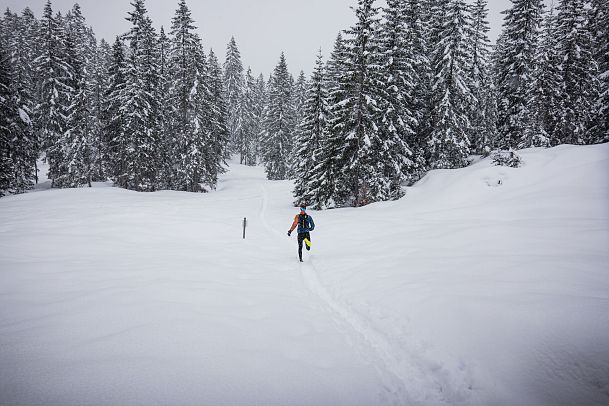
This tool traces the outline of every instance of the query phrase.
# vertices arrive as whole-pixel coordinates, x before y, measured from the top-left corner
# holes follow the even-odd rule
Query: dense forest
[[[490,45],[487,0],[389,0],[380,9],[373,0],[356,0],[354,25],[338,33],[330,56],[319,55],[312,76],[292,75],[283,52],[269,77],[245,69],[234,37],[228,42],[224,64],[212,51],[206,51],[185,0],[180,0],[168,31],[155,29],[142,0],[134,0],[127,18],[132,28],[109,43],[96,38],[77,4],[67,13],[54,12],[50,0],[39,20],[28,7],[18,15],[7,9],[0,23],[0,196],[26,192],[38,181],[40,158],[48,164],[48,178],[55,189],[90,186],[92,182],[112,180],[115,186],[137,191],[174,190],[196,192],[212,191],[230,156],[236,156],[244,165],[263,165],[270,180],[293,179],[295,203],[321,208],[356,206],[403,197],[403,186],[417,181],[429,170],[459,168],[470,164],[472,155],[493,156],[497,163],[518,165],[517,149],[572,144],[595,144],[609,141],[609,0],[559,0],[556,9],[545,7],[542,0],[513,0],[497,43]]]

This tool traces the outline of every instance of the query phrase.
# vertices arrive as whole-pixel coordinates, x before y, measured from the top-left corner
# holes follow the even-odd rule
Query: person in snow
[[[287,234],[291,236],[292,231],[297,227],[298,241],[298,249],[299,259],[303,263],[302,256],[303,241],[308,251],[311,249],[311,241],[310,232],[314,230],[315,226],[313,218],[306,213],[306,206],[302,205],[300,208],[300,213],[295,216],[293,223]]]

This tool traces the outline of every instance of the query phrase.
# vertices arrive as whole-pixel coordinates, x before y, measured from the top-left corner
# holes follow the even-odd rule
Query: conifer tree
[[[256,132],[257,128],[256,124],[255,107],[256,82],[252,75],[251,68],[248,67],[245,77],[245,84],[238,110],[238,114],[240,117],[241,124],[238,128],[238,137],[241,141],[241,164],[250,165],[255,165],[256,161],[256,146],[258,135]]]
[[[382,150],[377,123],[382,108],[378,99],[383,79],[379,71],[380,55],[375,29],[378,24],[378,9],[372,0],[358,0],[355,10],[356,24],[345,32],[344,48],[339,57],[340,72],[330,97],[336,97],[336,102],[330,106],[331,118],[329,123],[331,135],[327,144],[329,153],[337,156],[333,174],[324,174],[321,178],[333,178],[333,195],[330,204],[341,206],[362,206],[375,201],[376,195],[383,186],[378,184],[383,182],[381,159],[372,152]]]
[[[75,3],[71,10],[66,14],[66,27],[74,44],[74,47],[82,60],[82,65],[80,68],[84,72],[88,72],[95,51],[90,40],[90,33],[85,23],[85,18],[78,3]]]
[[[235,152],[242,151],[241,140],[237,139],[238,129],[240,122],[240,118],[238,112],[239,105],[242,95],[244,86],[243,67],[240,54],[234,37],[233,36],[227,46],[226,57],[224,64],[224,84],[225,94],[224,98],[228,114],[227,123],[231,145],[231,149]]]
[[[591,129],[591,134],[594,142],[605,142],[609,141],[609,0],[592,0],[591,3],[590,15],[588,24],[591,32],[595,59],[598,67],[600,85],[599,96],[595,106],[596,118]]]
[[[204,84],[201,80],[205,66],[199,58],[204,58],[199,38],[195,32],[194,22],[185,1],[181,0],[173,20],[171,32],[172,40],[170,55],[170,63],[172,72],[171,103],[175,105],[174,118],[172,122],[172,132],[175,139],[174,154],[177,161],[177,171],[174,181],[178,190],[199,191],[205,175],[203,154],[206,146],[207,129],[202,121],[200,109],[205,96]]]
[[[92,177],[92,181],[106,181],[110,176],[110,163],[108,160],[108,146],[105,142],[103,130],[103,113],[104,93],[108,85],[108,74],[112,51],[110,46],[103,38],[95,48],[90,66],[90,100],[92,120],[93,144]]]
[[[208,58],[206,80],[208,84],[210,113],[210,142],[208,147],[207,170],[210,184],[215,185],[219,175],[225,172],[225,158],[227,154],[229,138],[227,123],[228,114],[224,98],[223,79],[223,73],[219,61],[212,50]]]
[[[318,195],[322,188],[315,174],[315,168],[325,159],[323,145],[327,136],[328,98],[325,76],[325,69],[320,49],[315,67],[307,93],[307,98],[303,107],[303,117],[299,129],[294,150],[297,158],[297,164],[295,169],[296,179],[294,194],[296,205],[307,204],[319,208],[323,201],[323,197]]]
[[[341,111],[336,107],[333,112],[332,107],[339,106],[339,102],[346,99],[347,87],[342,83],[346,69],[346,46],[342,32],[337,35],[332,52],[323,70],[317,67],[312,80],[311,89],[316,88],[323,95],[323,100],[319,100],[319,107],[324,106],[325,112],[322,125],[321,116],[318,130],[322,135],[318,138],[314,138],[310,143],[315,146],[319,140],[319,147],[309,152],[313,155],[310,163],[305,166],[310,169],[298,173],[297,186],[294,192],[296,199],[295,204],[308,204],[317,209],[337,207],[337,185],[341,162],[337,154],[342,144],[342,127],[331,125],[335,118],[334,113]],[[321,84],[316,84],[321,71]]]
[[[35,41],[27,25],[34,22],[26,12],[23,18],[16,15],[7,10],[3,24],[7,31],[4,37],[6,41],[5,46],[8,57],[9,71],[11,75],[10,80],[11,103],[15,108],[19,119],[12,121],[12,131],[14,135],[12,142],[13,153],[11,158],[14,166],[14,177],[13,192],[20,193],[31,188],[36,178],[36,161],[38,154],[38,144],[33,130],[32,116],[35,100],[35,90],[34,69],[32,64],[34,57],[33,49]]]
[[[307,89],[308,83],[304,71],[301,70],[296,80],[292,80],[292,90],[293,88],[292,96],[293,100],[292,103],[294,111],[293,129],[291,130],[294,142],[289,161],[290,162],[288,174],[288,179],[296,179],[298,175],[296,172],[298,163],[300,159],[296,154],[296,141],[300,136],[301,125],[304,113],[304,105],[307,99]]]
[[[103,143],[106,147],[104,161],[108,163],[108,175],[112,179],[119,185],[124,186],[124,175],[127,170],[128,151],[130,143],[127,134],[124,130],[127,118],[124,106],[124,102],[126,98],[127,70],[127,63],[125,55],[125,48],[121,39],[117,36],[112,47],[112,52],[110,64],[108,70],[108,85],[103,95],[102,113],[101,114],[102,136]]]
[[[391,131],[383,126],[383,109],[387,104],[388,98],[380,65],[382,61],[378,37],[378,12],[373,0],[360,0],[355,11],[357,23],[346,33],[345,48],[340,59],[341,72],[336,88],[331,93],[331,98],[335,97],[337,102],[331,106],[330,133],[326,147],[329,153],[337,157],[333,164],[323,176],[328,182],[328,188],[331,192],[328,201],[339,206],[361,206],[376,201],[386,200],[398,197],[400,190],[396,184],[401,180],[401,169],[407,153],[402,139],[391,136]]]
[[[157,95],[158,77],[158,56],[157,37],[146,9],[143,0],[135,0],[132,4],[134,8],[127,19],[133,25],[125,37],[129,43],[129,54],[127,62],[126,86],[124,106],[126,120],[123,135],[127,142],[127,158],[125,172],[119,175],[119,185],[132,190],[141,191],[156,191],[159,165],[158,158],[159,137],[158,120],[159,108]]]
[[[388,195],[392,198],[398,198],[402,196],[401,187],[402,180],[410,176],[415,164],[411,159],[413,154],[409,145],[415,142],[414,137],[418,121],[414,113],[415,103],[414,98],[415,76],[415,67],[414,56],[408,42],[408,34],[406,2],[399,0],[388,0],[379,34],[380,67],[383,77],[384,89],[384,96],[381,107],[382,113],[379,125],[384,134],[385,146],[390,148],[391,155],[386,158],[384,163],[386,167],[384,176],[390,179],[391,190]]]
[[[159,130],[161,142],[159,153],[159,187],[162,189],[173,189],[175,178],[175,167],[174,163],[177,157],[175,155],[175,148],[177,145],[176,134],[173,127],[175,115],[175,107],[172,92],[173,67],[170,62],[171,60],[171,42],[165,33],[164,27],[160,28],[158,45],[159,51],[159,76],[158,95],[160,108],[159,115]]]
[[[36,112],[36,107],[40,102],[40,78],[36,73],[35,61],[41,53],[40,28],[40,23],[35,17],[30,8],[26,7],[23,11],[21,17],[21,31],[18,33],[24,42],[23,48],[26,50],[26,57],[29,62],[23,66],[30,72],[25,74],[31,76],[31,96],[32,102],[29,113],[30,121],[30,134],[33,147],[31,160],[33,161],[35,183],[38,183],[38,161],[42,148],[42,141],[35,122]],[[27,104],[27,96],[23,96],[24,104]]]
[[[433,110],[431,135],[429,141],[431,156],[431,167],[445,169],[463,167],[467,165],[467,158],[470,152],[469,146],[470,142],[468,133],[470,126],[468,109],[471,104],[472,96],[467,79],[467,49],[465,33],[467,26],[466,6],[463,0],[451,0],[444,10],[442,29],[437,32],[437,47],[434,51],[433,58],[433,65],[434,77],[432,90],[433,94]]]
[[[496,139],[495,108],[495,96],[493,83],[490,72],[490,41],[487,35],[489,31],[487,0],[476,0],[471,6],[471,25],[468,30],[468,55],[467,80],[471,88],[472,96],[472,102],[469,113],[471,128],[471,141],[472,152],[483,155],[488,154],[492,140]]]
[[[532,114],[530,100],[534,68],[533,63],[537,47],[540,27],[542,20],[543,4],[542,0],[513,0],[513,7],[505,12],[504,32],[501,39],[501,54],[498,60],[498,116],[497,120],[498,130],[498,147],[502,149],[515,148],[524,137]]]
[[[65,41],[63,52],[65,61],[70,70],[70,74],[67,79],[66,96],[67,110],[65,128],[54,148],[60,148],[63,155],[63,161],[60,165],[61,169],[54,180],[54,187],[77,187],[83,185],[90,185],[96,169],[101,167],[101,140],[100,129],[95,112],[95,84],[93,72],[96,68],[95,61],[96,41],[92,31],[85,26],[85,20],[79,7],[76,3],[73,8],[62,21]],[[95,177],[102,177],[101,172]]]
[[[594,106],[599,96],[600,84],[598,80],[598,68],[593,55],[592,40],[587,24],[586,2],[582,0],[563,0],[558,7],[558,51],[560,60],[563,85],[560,97],[561,119],[556,130],[556,135],[561,143],[580,144],[589,144],[594,142],[594,137],[588,130],[592,125]]]
[[[19,136],[15,132],[19,129],[16,125],[19,118],[17,105],[15,103],[15,99],[12,68],[10,61],[10,55],[5,44],[5,38],[0,39],[0,197],[15,192],[16,182],[16,171],[14,158],[16,153],[14,139]]]
[[[68,114],[70,85],[69,81],[73,76],[72,68],[65,60],[66,39],[59,17],[53,15],[50,1],[46,2],[42,19],[40,23],[40,40],[41,52],[34,62],[36,75],[39,82],[39,101],[34,111],[35,123],[35,128],[42,143],[46,154],[45,158],[49,165],[49,172],[48,177],[51,181],[52,186],[55,186],[55,180],[64,173],[65,158],[60,140],[67,128],[66,118]]]
[[[337,106],[338,102],[345,99],[346,86],[341,86],[341,78],[346,68],[344,63],[346,47],[342,32],[338,32],[332,51],[326,65],[324,81],[324,86],[327,90],[327,103],[328,108],[326,120],[326,136],[322,142],[321,155],[318,151],[317,165],[313,169],[311,177],[315,182],[314,186],[310,184],[309,188],[315,196],[315,202],[311,202],[316,208],[335,207],[336,187],[336,175],[338,171],[339,161],[336,153],[341,143],[341,127],[334,128],[331,124],[334,118],[333,106]]]
[[[427,148],[426,143],[429,138],[431,129],[431,111],[432,101],[431,81],[430,38],[430,27],[431,5],[429,0],[408,0],[405,12],[405,18],[407,37],[407,50],[413,65],[413,87],[411,93],[411,108],[415,122],[415,134],[410,146],[413,151],[414,159],[419,177],[427,166],[425,151]]]
[[[96,59],[97,47],[97,42],[92,29],[86,26],[85,18],[77,2],[67,14],[65,19],[66,31],[72,43],[73,50],[69,50],[67,54],[73,54],[75,62],[78,67],[74,74],[83,82],[78,84],[79,88],[74,87],[75,97],[78,92],[84,92],[81,96],[81,108],[87,111],[79,120],[85,121],[78,124],[77,128],[86,129],[86,135],[81,134],[78,136],[86,138],[87,146],[83,151],[88,150],[86,160],[91,162],[87,165],[89,173],[88,177],[95,180],[104,180],[102,159],[101,128],[97,112],[96,97],[97,85],[96,81],[100,79],[96,74],[99,70],[99,65]],[[77,134],[72,130],[72,136]]]
[[[207,61],[200,38],[197,37],[194,59],[196,66],[197,80],[192,91],[193,98],[197,107],[196,112],[197,121],[190,146],[190,156],[189,160],[191,169],[189,170],[192,186],[188,189],[191,191],[206,191],[204,184],[213,189],[216,185],[219,171],[220,162],[217,150],[214,146],[215,141],[213,131],[215,127],[215,122],[216,116],[211,89],[208,85],[210,82]]]
[[[266,101],[267,103],[267,96],[266,83],[263,75],[261,73],[256,80],[255,85],[253,99],[254,99],[252,112],[253,122],[252,131],[254,139],[254,155],[256,163],[260,162],[261,156],[261,142],[260,138],[263,127],[263,123]]]
[[[268,91],[268,101],[264,119],[263,130],[261,138],[263,157],[267,178],[271,180],[282,180],[288,178],[290,167],[289,159],[291,155],[293,145],[294,115],[292,80],[288,70],[284,54],[282,52],[278,64],[275,68]]]
[[[556,17],[552,8],[545,17],[542,31],[541,33],[534,63],[535,67],[531,90],[531,113],[530,122],[525,131],[524,136],[518,144],[518,148],[539,147],[545,147],[558,144],[560,140],[555,136],[556,129],[562,119],[560,103],[563,83],[560,68],[561,63],[556,45],[557,31]]]
[[[64,160],[61,164],[62,170],[55,179],[55,187],[78,187],[85,184],[91,187],[92,165],[91,134],[91,113],[89,109],[89,101],[87,90],[85,63],[85,58],[77,48],[77,39],[74,31],[67,31],[66,36],[65,60],[72,72],[67,82],[69,90],[68,97],[69,105],[67,109],[66,128],[58,141],[58,146],[62,148]]]

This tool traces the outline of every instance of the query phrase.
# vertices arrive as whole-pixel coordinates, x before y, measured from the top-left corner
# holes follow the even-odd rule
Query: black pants
[[[299,233],[298,236],[298,249],[299,259],[302,260],[302,253],[303,243],[304,239],[309,239],[307,240],[311,241],[310,233],[308,232],[304,232],[306,233]],[[310,246],[306,246],[306,250],[310,250]]]

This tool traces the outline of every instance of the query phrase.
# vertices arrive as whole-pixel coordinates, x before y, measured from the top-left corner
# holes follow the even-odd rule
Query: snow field
[[[262,169],[233,165],[215,192],[204,195],[170,192],[139,194],[98,184],[93,189],[53,190],[0,199],[0,405],[138,405],[142,404],[289,405],[604,405],[609,401],[609,163],[609,144],[583,147],[563,146],[547,150],[523,150],[523,168],[492,167],[487,159],[460,170],[434,171],[408,190],[405,199],[361,208],[312,212],[317,226],[312,235],[313,249],[299,265],[295,237],[285,235],[296,211],[291,205],[290,182],[266,182]],[[247,240],[241,240],[241,220],[248,217]]]

